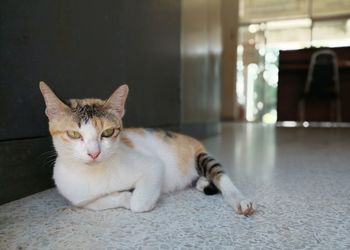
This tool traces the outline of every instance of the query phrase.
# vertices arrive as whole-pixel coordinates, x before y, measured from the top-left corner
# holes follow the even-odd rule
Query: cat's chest
[[[80,169],[73,166],[68,166],[61,162],[57,162],[54,169],[54,179],[57,187],[62,195],[72,202],[77,203],[99,195],[117,191],[127,190],[133,188],[135,183],[136,177],[135,173],[131,174],[129,171],[125,171],[126,166],[122,164],[117,165],[117,163],[112,167],[101,167],[99,170],[98,166],[91,166],[91,169]]]

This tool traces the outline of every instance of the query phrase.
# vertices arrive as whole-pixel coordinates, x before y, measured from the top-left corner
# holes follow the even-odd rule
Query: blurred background
[[[205,138],[219,133],[222,121],[273,124],[277,126],[346,126],[350,120],[350,64],[350,0],[169,0],[43,1],[1,1],[0,23],[0,204],[52,187],[52,166],[55,157],[47,127],[47,120],[44,114],[44,103],[38,88],[39,80],[47,82],[61,99],[94,97],[105,99],[122,83],[129,83],[130,93],[127,103],[125,126],[159,127],[183,132],[199,138]]]
[[[310,65],[311,55],[319,48],[332,48],[338,58],[339,83],[343,92],[338,94],[344,107],[350,105],[346,101],[349,92],[348,85],[349,79],[350,59],[349,48],[345,48],[350,45],[350,1],[335,0],[296,0],[292,1],[256,0],[241,0],[239,8],[239,18],[236,72],[237,76],[236,87],[237,103],[240,113],[240,120],[273,123],[277,121],[299,121],[297,110],[297,102],[303,92],[307,80],[307,76]],[[323,103],[319,103],[318,107],[313,107],[307,120],[318,121],[330,121],[329,113]],[[343,120],[349,122],[349,113],[343,108]]]

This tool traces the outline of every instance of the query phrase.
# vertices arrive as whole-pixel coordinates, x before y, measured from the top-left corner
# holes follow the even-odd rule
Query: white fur
[[[246,199],[236,187],[230,179],[226,174],[223,174],[220,179],[219,185],[219,189],[220,189],[224,198],[236,211],[236,212],[248,215],[252,214],[256,209],[256,203],[248,199]]]
[[[72,140],[69,147],[63,143],[59,137],[53,137],[54,144],[58,154],[54,170],[54,179],[60,193],[75,205],[97,210],[119,207],[129,208],[136,212],[143,212],[153,209],[159,197],[163,193],[170,192],[188,186],[197,175],[194,165],[194,159],[189,167],[190,171],[184,175],[178,167],[174,154],[166,143],[148,132],[144,136],[133,132],[126,132],[135,147],[131,148],[119,142],[113,142],[108,138],[99,139],[94,127],[89,123],[81,125],[80,132],[85,140]],[[87,152],[99,148],[101,152],[96,161],[92,161]],[[131,193],[127,191],[131,189],[136,189]]]
[[[196,189],[202,192],[205,190],[203,189],[209,185],[209,182],[207,178],[202,176],[197,180],[196,185]]]
[[[220,179],[219,188],[221,191],[224,198],[231,206],[236,207],[237,207],[239,203],[243,198],[243,196],[239,191],[234,185],[227,175],[223,174]]]

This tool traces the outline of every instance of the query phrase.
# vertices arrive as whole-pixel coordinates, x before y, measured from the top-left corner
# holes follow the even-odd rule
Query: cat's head
[[[66,103],[62,102],[44,82],[40,82],[40,89],[46,104],[46,108],[45,112],[49,120],[49,128],[58,156],[69,161],[76,161],[88,164],[92,164],[103,161],[112,156],[119,144],[119,137],[122,127],[122,121],[125,111],[125,103],[128,93],[128,85],[121,85],[107,100],[93,99],[71,99]]]

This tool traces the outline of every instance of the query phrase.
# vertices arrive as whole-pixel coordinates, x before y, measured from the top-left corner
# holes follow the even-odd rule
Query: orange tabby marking
[[[134,148],[133,142],[125,135],[122,134],[120,139],[122,143],[123,143],[129,147],[132,148]]]

